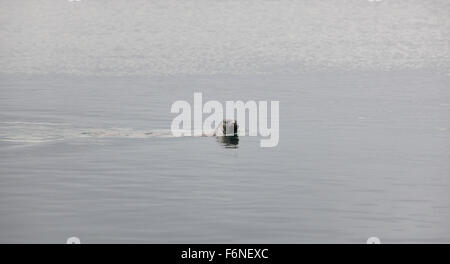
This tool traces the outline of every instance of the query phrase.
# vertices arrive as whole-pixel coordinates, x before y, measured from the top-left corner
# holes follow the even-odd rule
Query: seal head
[[[225,148],[237,148],[237,146],[239,142],[238,131],[238,125],[236,121],[234,120],[225,120],[220,123],[215,132],[215,136],[217,136],[217,139],[219,143],[225,146]]]
[[[238,134],[238,125],[236,121],[234,120],[225,120],[220,123],[215,132],[215,135],[218,136],[237,136]]]

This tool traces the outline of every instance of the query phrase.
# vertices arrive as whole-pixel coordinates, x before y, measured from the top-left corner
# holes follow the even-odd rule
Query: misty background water
[[[369,236],[379,236],[382,242],[450,242],[450,121],[450,3],[444,0],[426,1],[146,1],[2,1],[0,17],[0,242],[39,242],[62,243],[70,236],[78,236],[85,243],[144,242],[264,243],[345,242],[364,243]],[[177,100],[193,101],[193,92],[202,92],[205,100],[280,100],[280,144],[274,148],[259,148],[259,137],[241,137],[237,149],[224,148],[214,137],[172,137],[169,128],[174,115],[170,113],[171,104]]]

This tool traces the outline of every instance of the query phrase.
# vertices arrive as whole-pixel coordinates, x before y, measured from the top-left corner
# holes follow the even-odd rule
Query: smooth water
[[[445,1],[258,1],[145,1],[77,1],[1,1],[0,26],[0,242],[39,242],[62,243],[70,236],[78,236],[83,243],[117,242],[182,243],[364,243],[369,236],[377,236],[384,242],[450,242],[450,122],[449,4]],[[172,137],[169,126],[174,116],[169,109],[176,100],[193,101],[193,92],[202,92],[205,100],[280,100],[280,142],[276,148],[260,148],[260,137],[240,137],[237,148],[227,148],[214,137]]]

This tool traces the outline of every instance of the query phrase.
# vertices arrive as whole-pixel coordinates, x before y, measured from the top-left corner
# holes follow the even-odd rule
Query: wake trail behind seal
[[[31,143],[40,143],[56,141],[69,140],[84,138],[118,138],[141,139],[158,137],[165,138],[174,137],[170,130],[159,129],[153,130],[138,130],[131,128],[121,128],[113,127],[109,128],[81,127],[75,127],[71,124],[63,123],[37,122],[20,122],[15,121],[11,122],[0,122],[0,141],[8,142]]]

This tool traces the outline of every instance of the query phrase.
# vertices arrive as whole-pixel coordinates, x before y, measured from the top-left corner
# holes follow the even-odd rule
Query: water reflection
[[[239,139],[240,138],[236,135],[232,136],[219,136],[218,135],[217,140],[219,143],[220,144],[226,148],[238,148]]]

